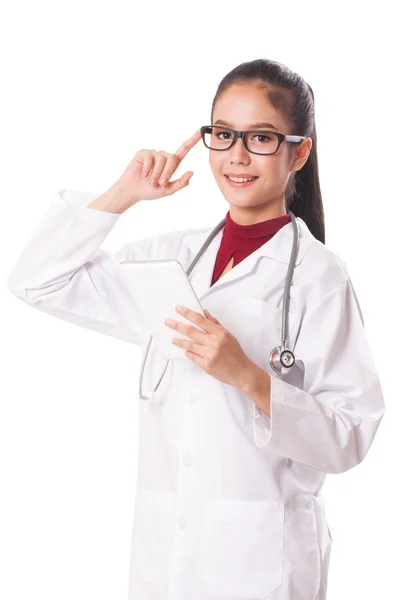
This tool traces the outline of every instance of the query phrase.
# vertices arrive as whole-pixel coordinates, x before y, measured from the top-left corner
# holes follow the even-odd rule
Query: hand
[[[178,321],[166,319],[165,324],[195,340],[191,341],[178,338],[174,338],[176,345],[187,349],[185,355],[202,368],[206,372],[221,381],[241,389],[248,376],[249,369],[252,362],[245,353],[236,338],[227,330],[205,309],[206,317],[199,313],[184,307],[180,310],[176,306],[176,311],[206,331],[201,331],[196,327]]]
[[[121,176],[115,185],[132,198],[132,204],[142,200],[152,200],[172,195],[184,187],[188,185],[189,181],[193,174],[193,171],[188,171],[182,175],[179,179],[169,182],[170,179],[188,153],[197,143],[201,138],[201,129],[199,128],[194,135],[184,142],[182,144],[174,154],[164,151],[142,149],[138,151]],[[165,178],[165,183],[161,184],[160,180]],[[154,186],[151,182],[155,180]]]

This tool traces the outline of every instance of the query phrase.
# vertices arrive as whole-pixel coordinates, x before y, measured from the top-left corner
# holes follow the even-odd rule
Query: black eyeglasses
[[[203,141],[206,147],[212,150],[222,151],[231,148],[238,138],[241,138],[246,149],[252,153],[262,155],[267,155],[276,153],[283,141],[298,143],[307,138],[303,136],[293,135],[286,135],[278,132],[265,130],[252,130],[238,131],[228,127],[216,126],[201,126],[201,133]]]

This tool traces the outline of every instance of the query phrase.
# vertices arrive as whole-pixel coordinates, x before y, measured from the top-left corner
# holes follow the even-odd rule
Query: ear
[[[312,149],[312,140],[309,136],[298,145],[294,147],[291,166],[291,171],[299,171],[304,165],[307,161]]]

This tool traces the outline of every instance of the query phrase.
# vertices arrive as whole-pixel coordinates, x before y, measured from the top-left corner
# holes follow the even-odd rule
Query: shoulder
[[[309,301],[313,301],[323,296],[332,290],[338,288],[346,282],[350,282],[350,278],[347,266],[341,256],[314,237],[307,227],[304,221],[300,218],[301,229],[303,237],[309,239],[309,243],[300,263],[298,266],[297,282],[301,287],[308,288],[309,294]]]
[[[117,253],[117,260],[152,260],[173,258],[179,260],[184,267],[191,257],[190,247],[187,240],[191,239],[198,234],[205,234],[210,228],[204,227],[202,228],[190,228],[182,229],[174,228],[162,233],[125,242]]]

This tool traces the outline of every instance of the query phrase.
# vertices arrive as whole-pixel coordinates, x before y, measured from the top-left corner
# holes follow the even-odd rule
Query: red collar
[[[228,210],[226,217],[226,224],[223,233],[223,242],[228,244],[234,249],[242,249],[247,247],[249,242],[256,243],[255,238],[270,238],[282,227],[291,221],[290,214],[285,214],[276,218],[268,219],[264,221],[248,225],[240,225],[233,221]],[[260,247],[268,239],[266,239],[259,244]]]
[[[241,225],[234,222],[231,217],[229,210],[226,214],[226,223],[224,229],[214,268],[213,276],[211,285],[218,279],[233,256],[233,267],[235,266],[250,254],[271,239],[276,232],[291,221],[291,217],[287,213],[276,218],[269,219],[261,222],[248,225]]]

